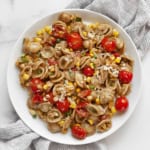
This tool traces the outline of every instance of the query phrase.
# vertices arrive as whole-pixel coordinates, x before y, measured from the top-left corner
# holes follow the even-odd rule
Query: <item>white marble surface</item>
[[[3,125],[17,119],[13,117],[14,110],[11,105],[8,94],[7,90],[6,79],[6,74],[8,58],[13,46],[19,35],[28,24],[34,20],[51,12],[57,10],[61,9],[68,5],[72,0],[0,0],[0,74],[1,72],[0,81],[0,125]],[[150,51],[143,61],[143,90],[141,98],[139,103],[136,108],[136,109],[131,117],[125,125],[115,133],[107,138],[106,141],[109,150],[142,150],[140,149],[146,150],[150,148],[150,141],[149,143],[150,135],[150,121],[149,117],[150,111],[150,102],[149,98],[150,94],[149,95],[150,85],[150,66],[149,68],[150,61],[149,56],[150,58]],[[11,117],[11,121],[7,119]]]

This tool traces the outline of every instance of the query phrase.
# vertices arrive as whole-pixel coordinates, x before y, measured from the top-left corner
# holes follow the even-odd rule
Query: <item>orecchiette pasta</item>
[[[112,118],[116,111],[125,111],[128,105],[128,102],[126,96],[131,90],[131,83],[133,68],[133,59],[129,56],[125,54],[125,42],[120,38],[119,33],[113,26],[105,23],[96,23],[88,24],[84,23],[81,17],[77,15],[64,12],[58,18],[52,25],[45,26],[34,38],[24,38],[22,50],[24,54],[16,61],[16,65],[20,71],[19,76],[20,82],[22,86],[28,89],[29,93],[29,97],[27,103],[29,110],[33,117],[37,116],[45,122],[47,122],[48,130],[53,133],[59,132],[66,133],[71,127],[72,135],[76,138],[82,139],[97,132],[101,132],[101,133],[110,129],[112,125]]]

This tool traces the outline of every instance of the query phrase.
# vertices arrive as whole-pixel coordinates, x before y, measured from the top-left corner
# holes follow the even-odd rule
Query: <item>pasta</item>
[[[112,125],[112,118],[116,112],[124,112],[128,106],[128,101],[126,97],[131,90],[131,84],[133,68],[133,59],[129,56],[125,54],[125,42],[120,38],[119,33],[113,26],[105,23],[101,23],[87,24],[83,22],[81,17],[77,15],[64,12],[58,18],[52,25],[49,25],[38,31],[36,36],[31,38],[24,38],[22,49],[23,53],[16,62],[16,66],[20,70],[19,77],[21,86],[29,90],[29,97],[27,101],[27,105],[32,116],[35,117],[37,116],[46,123],[50,132],[55,133],[59,132],[63,133],[67,133],[68,129],[71,128],[72,134],[75,138],[82,139],[98,132],[102,133],[110,129]],[[123,99],[125,103],[121,103]]]

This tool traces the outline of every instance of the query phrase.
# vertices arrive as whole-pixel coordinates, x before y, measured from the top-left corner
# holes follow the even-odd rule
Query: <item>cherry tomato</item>
[[[119,81],[124,84],[126,84],[130,83],[133,77],[133,76],[132,72],[126,71],[127,70],[122,70],[119,72],[119,76],[117,77],[119,77]]]
[[[53,59],[49,58],[51,59],[48,59],[48,63],[50,66],[53,65],[57,64],[57,61]]]
[[[56,107],[63,113],[68,111],[69,109],[70,104],[68,100],[66,99],[62,101],[58,101],[56,104]]]
[[[54,96],[52,92],[48,92],[50,93],[46,94],[46,97],[51,104],[54,104],[55,103],[54,98]]]
[[[32,101],[34,104],[38,104],[43,102],[43,96],[42,96],[39,94],[35,94],[34,96],[33,94]]]
[[[56,41],[56,38],[52,36],[50,36],[46,42],[50,45],[52,46],[55,45]]]
[[[87,89],[85,90],[83,90],[80,92],[78,94],[79,97],[84,99],[91,94],[91,90]]]
[[[78,50],[78,49],[82,48],[83,42],[83,41],[79,33],[75,32],[68,34],[66,38],[68,45],[68,46],[74,50]]]
[[[33,93],[41,92],[43,88],[43,82],[38,78],[33,78],[30,82],[30,87]]]
[[[102,39],[104,40],[101,41],[101,46],[108,52],[112,52],[116,50],[116,42],[113,40],[106,37]]]
[[[86,130],[80,126],[78,125],[74,125],[71,130],[72,132],[72,134],[75,138],[80,139],[84,139],[87,135]]]
[[[126,97],[122,96],[118,98],[117,97],[115,104],[116,111],[117,109],[120,113],[121,112],[125,111],[128,107],[129,103],[128,104],[128,99]]]
[[[57,38],[64,39],[66,36],[67,31],[65,27],[61,25],[57,24],[54,24],[52,27],[52,35]]]
[[[93,76],[94,72],[94,69],[88,66],[85,66],[82,71],[85,76]]]
[[[89,114],[86,109],[86,107],[88,103],[84,101],[85,102],[81,102],[77,105],[76,112],[80,117],[87,117]]]
[[[112,54],[116,57],[119,57],[121,55],[117,52],[113,52]]]

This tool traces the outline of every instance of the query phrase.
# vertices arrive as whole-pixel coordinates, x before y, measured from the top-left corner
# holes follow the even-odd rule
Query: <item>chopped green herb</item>
[[[26,55],[22,55],[24,56],[21,56],[21,60],[23,63],[27,63],[29,61]]]
[[[70,116],[72,114],[72,110],[70,108],[69,111],[65,113],[65,116]]]
[[[86,54],[86,52],[82,52],[81,55],[81,56],[85,56]]]
[[[37,115],[35,114],[31,116],[34,118],[37,118]]]
[[[97,59],[97,55],[94,54],[94,58]]]
[[[79,22],[83,21],[82,20],[82,18],[78,17],[76,17],[76,21]]]
[[[41,69],[37,69],[36,72],[37,74],[41,74],[42,72],[42,70]]]
[[[61,41],[60,37],[59,39],[58,37],[56,40],[56,43],[60,43]]]
[[[95,87],[94,85],[89,85],[89,88],[93,90]]]

